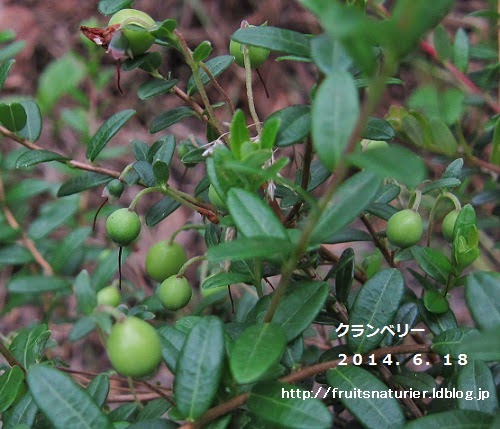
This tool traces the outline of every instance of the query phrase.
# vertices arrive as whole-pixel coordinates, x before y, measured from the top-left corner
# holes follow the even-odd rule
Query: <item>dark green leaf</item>
[[[284,258],[291,252],[291,244],[288,239],[284,239],[260,237],[248,238],[241,237],[236,240],[219,244],[208,249],[207,258],[212,261],[237,260],[251,259],[260,257],[273,259]]]
[[[326,299],[329,291],[328,285],[324,282],[301,282],[296,285],[293,290],[282,299],[271,322],[281,325],[286,335],[287,343],[300,335],[304,330],[308,328],[324,305]]]
[[[157,398],[147,403],[145,407],[140,411],[137,417],[137,421],[150,421],[154,419],[159,418],[167,412],[171,406],[164,398]]]
[[[353,61],[347,54],[341,43],[327,33],[324,33],[311,39],[311,56],[314,62],[323,73],[328,74],[332,73],[336,68],[347,70],[352,66]]]
[[[137,161],[146,161],[147,159],[148,154],[151,149],[145,142],[138,140],[133,139],[131,143],[133,149],[134,155]]]
[[[494,429],[491,425],[494,416],[476,411],[462,410],[452,410],[443,412],[431,414],[415,420],[409,423],[405,427],[405,429],[466,429],[470,428],[477,429]]]
[[[132,109],[128,109],[114,114],[103,123],[92,138],[87,148],[87,157],[90,161],[94,161],[100,153],[112,138],[125,124],[136,112]]]
[[[169,91],[176,85],[178,81],[177,79],[169,80],[163,80],[153,79],[155,80],[148,81],[140,85],[138,89],[138,97],[142,100],[146,100],[153,97],[164,93]]]
[[[307,58],[310,56],[309,38],[305,35],[294,31],[268,26],[261,26],[257,27],[253,27],[241,28],[232,35],[231,39],[243,44],[263,47],[271,50]]]
[[[171,162],[175,149],[175,137],[172,135],[167,135],[154,142],[147,154],[146,160],[152,163],[156,161],[161,161],[169,165]]]
[[[364,131],[361,137],[372,140],[387,141],[393,140],[395,136],[395,132],[390,123],[385,120],[379,118],[373,117],[369,117]]]
[[[40,109],[37,103],[32,100],[23,100],[19,102],[23,107],[25,111],[27,117],[26,124],[18,133],[19,136],[33,142],[37,141],[40,136],[42,129],[42,119]]]
[[[17,244],[14,244],[10,246],[4,246],[0,247],[0,266],[5,265],[21,265],[29,263],[35,260],[32,254],[27,248]]]
[[[146,161],[138,161],[132,165],[134,169],[140,177],[141,181],[149,187],[153,187],[157,185],[157,181],[154,173],[152,165]]]
[[[57,153],[52,152],[47,150],[31,150],[22,153],[16,161],[16,168],[25,168],[30,167],[37,164],[52,161],[65,161],[69,159]]]
[[[373,392],[377,394],[369,398],[352,395],[353,397],[340,396],[339,398],[342,403],[357,419],[364,427],[372,429],[384,428],[391,429],[401,429],[405,422],[405,417],[397,400],[390,395],[389,388],[381,381],[369,372],[357,366],[348,365],[350,366],[339,366],[328,371],[326,375],[328,384],[339,391],[346,392]]]
[[[43,206],[41,212],[36,220],[31,223],[28,232],[29,237],[36,240],[45,237],[53,231],[67,222],[77,211],[79,207],[79,199],[77,198],[70,197],[68,198],[52,201],[51,201]]]
[[[412,389],[416,391],[425,392],[431,392],[436,386],[436,382],[434,378],[430,375],[424,372],[405,372],[391,376],[392,381],[398,385],[408,390]]]
[[[31,275],[29,276],[17,277],[13,279],[8,283],[7,287],[10,292],[17,293],[31,293],[52,292],[66,290],[71,287],[70,283],[65,279],[57,277],[36,275]]]
[[[442,356],[448,354],[450,354],[452,358],[457,358],[459,354],[459,350],[462,344],[466,344],[478,335],[478,331],[469,328],[461,327],[448,330],[434,337],[432,345],[432,351]]]
[[[15,60],[14,59],[10,59],[0,64],[0,91],[1,91],[4,85],[6,79],[11,68],[15,62]]]
[[[399,271],[395,269],[385,269],[374,276],[366,283],[363,286],[357,295],[350,313],[349,322],[349,326],[358,325],[362,327],[362,334],[353,330],[349,330],[347,339],[349,347],[354,353],[365,353],[375,348],[382,341],[382,336],[378,334],[373,335],[373,331],[384,327],[390,325],[398,309],[404,294],[405,285],[403,277]]]
[[[227,205],[230,213],[240,233],[246,238],[261,237],[276,238],[286,240],[288,236],[285,229],[282,224],[268,205],[260,198],[256,195],[243,189],[233,188],[228,192]]]
[[[19,103],[13,103],[9,104],[0,104],[0,122],[9,130],[16,133],[23,129],[26,125],[27,117],[23,106]]]
[[[151,123],[149,127],[149,133],[153,134],[169,127],[173,125],[183,119],[195,115],[194,111],[188,106],[182,106],[162,113],[155,117]]]
[[[224,355],[224,338],[222,322],[217,317],[204,317],[194,326],[188,335],[179,356],[176,368],[176,376],[174,382],[174,395],[177,411],[187,419],[196,420],[209,408],[212,403],[218,387],[221,375]]]
[[[226,286],[239,283],[248,282],[252,282],[252,278],[247,274],[230,272],[221,272],[206,278],[201,285],[201,289],[206,290],[217,287],[222,286]]]
[[[132,4],[132,0],[100,0],[98,5],[98,9],[102,14],[107,15],[112,15],[120,10],[128,7]]]
[[[267,371],[280,361],[286,346],[286,340],[284,330],[278,325],[266,323],[254,325],[246,329],[243,333],[237,340],[232,349],[229,361],[231,371],[236,381],[240,384],[248,384],[259,380],[265,375]]]
[[[453,178],[460,179],[461,175],[462,169],[464,162],[462,158],[457,158],[459,159],[456,159],[448,165],[446,169],[442,175],[442,179],[451,178]]]
[[[162,355],[163,359],[172,373],[175,374],[176,372],[176,366],[179,356],[181,350],[184,344],[187,335],[183,332],[171,326],[161,326],[157,331],[160,336],[162,351]]]
[[[87,271],[84,268],[76,278],[74,286],[77,303],[77,308],[80,313],[88,315],[88,314],[92,313],[97,304],[97,296],[95,290],[91,286],[90,281],[90,277]]]
[[[96,322],[92,316],[83,316],[78,319],[74,324],[70,332],[69,331],[68,339],[73,342],[78,340],[84,337],[94,330],[97,326]]]
[[[500,280],[498,276],[492,273],[475,271],[468,276],[466,281],[465,294],[467,305],[477,325],[482,329],[492,329],[500,327]]]
[[[49,255],[48,261],[56,273],[62,270],[66,264],[68,260],[77,250],[81,248],[84,242],[88,237],[92,231],[90,227],[81,227],[83,228],[78,228],[70,232],[63,240],[59,241],[57,248]]]
[[[443,285],[447,284],[448,278],[453,270],[450,261],[438,250],[431,248],[416,246],[411,247],[411,253],[424,272]]]
[[[311,128],[311,121],[310,106],[306,105],[294,105],[275,112],[266,120],[265,124],[272,119],[280,119],[280,127],[276,139],[275,146],[282,147],[291,145],[301,141],[309,135]]]
[[[217,77],[231,65],[234,61],[234,57],[230,55],[223,55],[211,59],[206,62],[205,65],[211,73],[213,77]],[[198,89],[194,81],[194,78],[191,76],[188,81],[187,86],[187,92],[190,96],[197,93]],[[203,68],[199,68],[200,77],[203,87],[211,82],[210,78]]]
[[[110,181],[112,177],[94,172],[85,172],[70,179],[62,185],[57,192],[57,196],[60,197],[66,196],[78,193],[89,189],[106,183]]]
[[[126,71],[130,71],[136,68],[139,68],[151,74],[156,77],[161,77],[158,73],[158,68],[161,64],[162,59],[160,54],[157,52],[149,52],[126,60],[122,64],[122,68]]]
[[[424,322],[429,328],[433,335],[438,335],[449,330],[457,328],[457,322],[453,312],[450,309],[448,312],[441,314],[437,314],[431,313],[426,309],[421,301],[419,301],[419,312]]]
[[[453,51],[453,46],[452,48],[451,42],[446,30],[442,25],[438,25],[434,30],[433,40],[434,42],[434,46],[436,50],[438,57],[441,61],[446,61],[450,59],[452,55]]]
[[[458,186],[460,186],[461,182],[459,179],[455,178],[442,178],[440,179],[435,181],[427,185],[423,188],[422,189],[422,194],[425,194],[433,190],[438,189],[443,190],[441,191],[449,190]]]
[[[118,266],[118,256],[119,250],[115,249],[111,251],[107,250],[103,253],[99,259],[99,263],[93,273],[92,278],[92,285],[95,290],[99,290],[104,287],[107,286],[112,277],[116,274]],[[122,265],[130,253],[130,248],[123,248],[122,259]]]
[[[138,422],[126,427],[128,429],[177,429],[179,426],[175,423],[171,421],[157,418],[158,419],[151,419]]]
[[[465,365],[460,367],[457,379],[456,389],[460,391],[465,392],[467,396],[457,398],[458,408],[464,410],[474,410],[484,412],[490,414],[494,414],[498,406],[495,383],[491,370],[485,362],[478,360],[471,360]],[[466,397],[471,393],[471,398]],[[488,392],[488,397],[486,397],[486,392]]]
[[[354,252],[352,248],[347,248],[349,249],[344,250],[335,268],[336,269],[335,276],[335,288],[337,299],[341,302],[345,303],[347,301],[354,277],[355,265],[355,256]]]
[[[39,365],[36,365],[29,368],[27,380],[34,400],[56,429],[66,429],[70,428],[79,429],[93,429],[98,428],[107,429],[111,429],[112,425],[107,416],[103,413],[86,392],[67,375],[51,367]]]
[[[17,404],[11,408],[8,412],[4,414],[3,419],[4,424],[3,429],[24,429],[33,427],[38,410],[38,408],[29,392],[23,396]]]
[[[351,75],[345,71],[337,70],[326,78],[319,87],[312,105],[312,117],[311,121],[313,144],[318,156],[321,161],[330,171],[334,169],[342,156],[357,121],[359,110],[359,102],[357,89]]]
[[[378,193],[382,179],[376,175],[366,171],[355,174],[341,185],[323,213],[316,225],[310,241],[313,243],[320,243],[328,239],[335,233],[343,229],[360,214],[361,214],[372,201]]]
[[[497,119],[495,126],[494,131],[492,142],[492,151],[490,157],[490,162],[496,165],[500,165],[500,119]]]
[[[349,161],[353,164],[361,168],[365,168],[383,177],[391,177],[411,188],[418,186],[426,178],[426,168],[423,160],[413,152],[403,147],[395,145],[391,145],[388,147],[383,147],[356,153],[349,155]],[[412,170],[412,174],[407,173]]]
[[[105,403],[110,389],[109,375],[101,373],[94,377],[87,387],[87,392],[98,406],[102,407]]]
[[[346,228],[334,234],[326,240],[322,242],[328,244],[346,243],[356,241],[372,241],[372,237],[367,232],[360,230],[352,228]]]
[[[213,49],[210,42],[208,41],[204,41],[201,43],[194,49],[193,54],[193,59],[196,63],[204,61],[211,53]]]
[[[167,217],[172,213],[180,206],[179,202],[167,196],[163,198],[159,201],[150,207],[146,213],[145,220],[147,225],[150,227],[154,226]]]
[[[32,365],[40,361],[43,355],[46,343],[50,336],[50,332],[47,328],[47,324],[40,324],[30,327],[26,327],[21,329],[13,340],[9,347],[10,351],[20,364],[27,370]]]
[[[0,376],[0,413],[4,413],[12,404],[15,400],[18,394],[20,388],[24,380],[24,374],[22,369],[18,366],[14,366],[6,371]]]
[[[465,353],[469,359],[476,359],[486,361],[500,361],[500,343],[498,340],[498,326],[495,328],[480,332],[472,338],[467,338],[467,341],[458,346],[457,354]]]

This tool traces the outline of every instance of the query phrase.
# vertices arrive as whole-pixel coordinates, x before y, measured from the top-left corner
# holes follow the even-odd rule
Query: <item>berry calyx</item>
[[[402,248],[406,248],[417,244],[421,237],[423,232],[423,226],[421,217],[418,212],[416,212],[410,209],[404,209],[392,215],[387,224],[386,231],[387,238],[392,245]]]
[[[145,265],[146,271],[151,278],[159,282],[161,282],[169,277],[178,273],[180,269],[187,261],[187,256],[182,246],[177,243],[170,243],[164,240],[153,245],[149,250],[146,256]]]
[[[192,290],[186,277],[182,276],[172,275],[162,282],[162,283],[156,292],[161,303],[166,309],[174,311],[178,310],[186,306],[192,297]]]
[[[145,30],[149,30],[156,24],[152,17],[141,11],[133,9],[122,9],[114,14],[109,21],[108,26],[112,26],[119,25],[118,30],[122,31],[129,44],[130,51],[133,56],[139,55],[144,53],[151,47],[155,40],[155,37]]]
[[[442,233],[445,239],[450,242],[453,240],[453,233],[455,224],[457,219],[460,212],[460,210],[453,210],[446,215],[442,222]]]
[[[120,303],[121,300],[119,291],[115,286],[111,285],[103,288],[97,292],[97,305],[107,305],[113,307],[117,307]]]
[[[125,376],[138,377],[143,377],[152,373],[161,361],[161,346],[159,336],[153,327],[143,320],[135,317],[127,317],[125,320],[117,322],[112,328],[106,344],[107,351],[110,362],[117,372]]]
[[[106,230],[108,235],[111,239],[114,242],[119,246],[126,246],[132,243],[139,235],[141,228],[141,223],[138,215],[134,212],[126,208],[122,208],[115,211],[107,218],[106,225]]]

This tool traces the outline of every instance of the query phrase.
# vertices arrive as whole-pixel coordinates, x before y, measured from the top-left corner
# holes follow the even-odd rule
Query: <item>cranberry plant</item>
[[[96,88],[110,83],[111,73],[101,73],[98,51],[107,52],[117,61],[116,81],[121,92],[120,75],[133,71],[144,78],[137,88],[138,105],[163,97],[177,97],[183,105],[156,113],[147,124],[151,142],[134,140],[125,148],[135,159],[118,171],[110,165],[124,155],[106,151],[108,144],[136,113],[137,105],[100,119],[98,131],[91,132],[82,115],[85,104],[66,115],[66,122],[80,132],[87,149],[85,161],[61,150],[38,145],[43,120],[57,101],[57,95],[42,87],[36,99],[8,98],[0,102],[0,145],[12,140],[18,147],[0,152],[0,263],[7,293],[2,316],[22,307],[37,306],[44,318],[1,335],[0,410],[3,428],[331,428],[335,427],[398,428],[498,428],[500,284],[492,232],[498,225],[498,174],[500,170],[500,107],[491,91],[498,88],[498,61],[485,47],[475,46],[463,28],[450,37],[441,23],[455,2],[396,0],[388,10],[382,2],[304,0],[300,2],[317,20],[319,32],[310,35],[269,25],[243,23],[227,42],[229,55],[213,56],[209,40],[190,47],[176,21],[129,8],[132,1],[101,0],[98,11],[110,18],[107,26],[82,25],[90,56],[87,73]],[[254,73],[274,60],[308,63],[317,76],[306,104],[291,105],[261,118],[253,100]],[[121,271],[145,227],[153,231],[182,205],[192,211],[194,220],[152,246],[143,264],[150,288],[139,292]],[[405,105],[383,106],[387,86],[404,86],[399,69],[421,53],[447,78],[440,85],[415,87]],[[97,334],[109,359],[107,371],[97,373],[76,368],[53,353],[60,346],[71,348]],[[218,78],[240,67],[245,68],[247,109],[237,109]],[[177,189],[169,183],[171,165],[177,161],[204,174],[193,195]],[[0,32],[0,90],[6,80],[19,47],[8,32]],[[188,229],[204,238],[204,251],[189,260],[175,236]],[[185,83],[163,68],[164,52],[177,52],[192,75]],[[196,118],[205,132],[188,140],[179,140],[168,128],[188,118]],[[36,180],[36,171],[43,162],[66,174],[63,184]],[[72,325],[65,338],[52,338],[51,327],[63,321]],[[105,224],[107,242],[92,240],[93,225]],[[82,203],[103,196],[102,211]],[[191,266],[201,267],[196,283],[185,274]],[[480,59],[481,67],[469,72],[469,62]],[[110,399],[113,392],[122,392],[119,405]],[[484,11],[477,15],[498,19],[494,12]]]

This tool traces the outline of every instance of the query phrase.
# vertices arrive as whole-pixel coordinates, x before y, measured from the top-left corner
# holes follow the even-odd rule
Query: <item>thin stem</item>
[[[7,362],[11,367],[18,366],[25,372],[25,369],[17,360],[2,342],[0,340],[0,354],[4,356],[4,357]]]
[[[169,244],[173,244],[176,237],[180,232],[190,230],[205,230],[207,225],[203,224],[185,224],[176,230],[171,236],[169,240]]]
[[[453,203],[455,207],[455,210],[460,211],[462,207],[461,208],[461,204],[458,198],[453,194],[447,191],[445,192],[443,192],[442,196],[447,198],[451,200]]]
[[[232,115],[235,113],[235,108],[232,102],[227,93],[220,85],[217,81],[208,67],[203,62],[199,62],[199,65],[207,75],[212,83],[216,89],[224,98]]]
[[[193,264],[194,263],[205,260],[206,259],[206,255],[200,255],[190,259],[180,267],[177,277],[185,276],[184,275],[189,266]]]
[[[243,44],[243,49],[245,72],[245,79],[247,95],[248,103],[251,116],[256,127],[257,134],[260,136],[262,129],[259,117],[258,116],[255,107],[252,84],[252,74],[248,46]]]
[[[144,408],[143,404],[141,402],[137,396],[133,380],[131,376],[128,376],[127,379],[129,386],[133,396],[134,400],[140,409]]]
[[[138,202],[144,195],[155,192],[163,192],[164,188],[160,186],[155,186],[157,187],[149,187],[142,190],[136,195],[128,207],[129,211],[134,211],[136,206]]]
[[[430,247],[432,233],[433,227],[433,223],[436,210],[439,200],[442,198],[443,194],[439,194],[434,203],[429,214],[428,222],[428,226],[426,238],[426,247]]]
[[[367,229],[371,236],[373,241],[376,246],[381,252],[389,265],[392,267],[394,266],[393,263],[390,252],[389,251],[380,238],[377,234],[368,218],[364,213],[359,217]]]

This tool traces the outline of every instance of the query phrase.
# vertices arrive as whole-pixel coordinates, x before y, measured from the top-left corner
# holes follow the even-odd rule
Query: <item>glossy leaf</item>
[[[496,275],[491,273],[477,271],[467,276],[465,291],[465,296],[468,308],[472,316],[479,328],[484,329],[492,329],[500,327],[500,278]]]
[[[234,62],[234,57],[230,55],[223,55],[211,59],[206,61],[205,65],[215,79],[218,76],[230,66]],[[197,93],[198,89],[194,81],[194,79],[191,75],[187,83],[187,91],[188,95],[192,95]],[[203,86],[208,85],[211,81],[210,77],[202,67],[199,70],[201,82],[202,82]]]
[[[395,132],[394,130],[388,121],[379,118],[373,117],[369,117],[364,131],[363,132],[362,137],[370,140],[389,141],[395,138]]]
[[[227,205],[230,213],[240,233],[247,238],[258,237],[278,238],[284,240],[288,237],[285,229],[270,207],[260,198],[256,195],[243,189],[233,188],[228,192]]]
[[[109,176],[94,172],[85,172],[81,174],[70,179],[61,186],[58,191],[57,194],[58,197],[62,197],[72,195],[94,187],[99,186],[108,182],[112,178]]]
[[[315,398],[303,399],[303,393],[309,393],[293,385],[276,382],[256,385],[252,390],[248,399],[247,404],[250,411],[264,421],[270,424],[273,428],[300,429],[329,429],[333,423],[333,417],[330,413],[325,405]],[[283,396],[293,391],[297,395]]]
[[[207,258],[212,261],[236,260],[241,260],[255,258],[284,258],[291,252],[291,242],[287,239],[272,238],[272,241],[268,238],[262,237],[247,238],[241,237],[236,240],[219,244],[210,248],[207,253]]]
[[[27,168],[41,163],[53,161],[65,161],[69,159],[57,153],[52,152],[47,150],[31,150],[22,153],[16,161],[16,168]]]
[[[212,317],[204,317],[194,326],[188,335],[179,356],[176,368],[176,376],[174,382],[174,395],[177,411],[187,419],[197,420],[210,406],[216,393],[220,380],[224,355],[224,339],[222,322],[218,318]]]
[[[310,54],[309,39],[306,35],[294,31],[268,26],[253,27],[240,28],[232,35],[231,39],[243,44],[262,47],[272,50],[301,57],[308,58]]]
[[[45,345],[50,336],[50,332],[47,328],[47,324],[40,324],[32,327],[26,327],[21,329],[13,340],[9,347],[9,350],[23,367],[23,368],[27,369],[32,365],[40,361],[44,352]]]
[[[146,82],[140,85],[138,89],[138,97],[142,100],[146,100],[169,91],[177,84],[178,80],[174,79],[170,80],[161,80],[155,79]]]
[[[311,110],[312,117],[311,121],[313,145],[321,162],[332,172],[341,158],[356,124],[359,113],[359,105],[358,92],[352,76],[345,71],[337,70],[327,77],[318,88]]]
[[[405,427],[405,429],[466,429],[470,428],[479,429],[494,429],[491,425],[493,418],[491,415],[477,411],[463,410],[451,410],[443,412],[431,414],[415,420],[409,423]]]
[[[19,103],[13,103],[9,104],[0,104],[0,123],[4,125],[7,129],[15,133],[16,133],[23,129],[26,125],[27,117],[23,106]]]
[[[479,360],[472,360],[465,365],[460,367],[458,374],[456,387],[458,391],[466,392],[465,397],[457,398],[458,408],[464,410],[474,410],[484,412],[493,415],[498,407],[498,399],[497,399],[495,382],[491,371],[487,364]],[[482,395],[488,391],[488,397]],[[471,397],[466,397],[471,393]]]
[[[306,105],[294,105],[275,112],[265,121],[267,122],[273,119],[280,119],[280,125],[276,140],[275,145],[279,147],[283,147],[295,144],[305,139],[309,135],[311,128],[311,121],[310,106]]]
[[[362,332],[357,331],[350,329],[348,333],[347,342],[350,348],[353,353],[365,353],[375,348],[382,341],[382,336],[378,334],[373,335],[373,331],[384,327],[390,325],[398,309],[403,297],[405,287],[403,277],[399,271],[395,269],[385,269],[374,276],[366,283],[363,286],[357,295],[350,312],[349,322],[349,326],[358,325],[362,327]]]
[[[385,428],[390,429],[401,429],[405,422],[405,417],[397,400],[390,396],[389,388],[381,381],[376,377],[366,370],[356,366],[348,365],[350,366],[338,366],[335,368],[327,371],[326,377],[329,385],[341,392],[377,392],[379,396],[369,397],[355,397],[349,398],[340,395],[339,399],[342,403],[357,419],[365,427],[371,429]]]
[[[303,282],[296,284],[293,290],[282,299],[272,319],[272,323],[281,325],[286,335],[287,343],[297,337],[306,329],[310,326],[325,303],[329,290],[328,285],[324,282]]]
[[[266,323],[251,326],[244,331],[237,340],[233,347],[230,355],[229,364],[233,375],[236,381],[240,384],[248,384],[259,380],[274,365],[278,363],[282,356],[286,346],[286,340],[284,331],[279,325]]]
[[[99,408],[89,395],[67,375],[51,367],[39,365],[35,365],[29,369],[27,379],[29,387],[35,401],[44,414],[47,416],[56,429],[66,429],[70,427],[76,429],[92,429],[98,427],[104,429],[111,429],[112,425],[108,418]]]
[[[461,183],[460,179],[454,178],[442,178],[424,186],[421,191],[422,191],[422,194],[426,194],[436,189],[444,190],[443,191],[452,189],[460,185]]]
[[[311,243],[320,243],[328,239],[335,233],[341,230],[351,223],[355,218],[365,210],[376,196],[383,180],[375,174],[364,171],[356,174],[347,180],[341,185],[323,213],[316,225],[311,238]]]
[[[143,183],[149,187],[153,187],[157,185],[157,180],[155,176],[152,165],[146,161],[138,161],[133,164],[133,167],[136,172]]]
[[[15,293],[32,293],[51,292],[68,290],[71,285],[66,279],[52,276],[32,275],[28,276],[24,276],[11,279],[7,285],[8,291]]]
[[[160,131],[165,129],[173,125],[183,119],[194,115],[194,111],[190,107],[186,106],[182,106],[159,114],[154,118],[149,127],[149,133],[153,134]]]
[[[172,213],[180,206],[179,202],[167,196],[163,198],[156,203],[151,206],[146,213],[145,220],[147,225],[151,227],[157,224],[161,221],[167,217]]]

